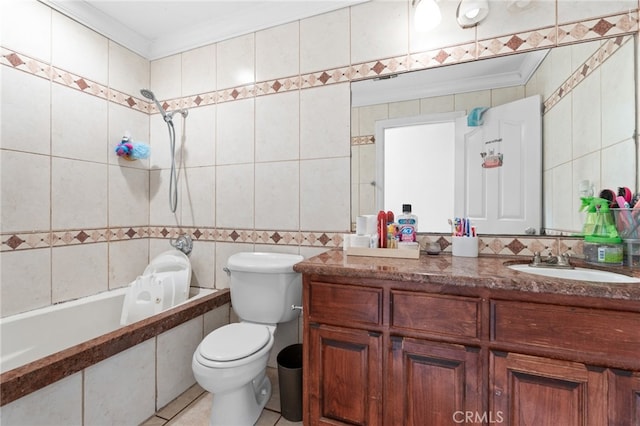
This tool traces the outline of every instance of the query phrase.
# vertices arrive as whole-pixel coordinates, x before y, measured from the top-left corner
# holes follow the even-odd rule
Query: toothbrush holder
[[[478,257],[478,237],[458,236],[452,236],[452,252],[453,256],[466,257]]]

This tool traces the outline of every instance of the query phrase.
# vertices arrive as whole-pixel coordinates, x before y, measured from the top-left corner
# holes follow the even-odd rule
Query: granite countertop
[[[513,263],[528,263],[531,259],[524,257],[481,256],[477,258],[455,257],[445,253],[433,256],[422,253],[419,259],[406,259],[352,256],[348,256],[341,250],[335,249],[302,261],[294,266],[295,271],[308,274],[325,275],[334,275],[357,278],[372,278],[408,282],[485,288],[540,293],[547,293],[640,301],[640,283],[609,283],[558,279],[520,272],[511,269],[506,266]],[[614,267],[606,269],[613,272],[640,277],[640,270],[624,267]],[[595,269],[593,265],[587,265],[583,262],[572,260],[572,264]]]

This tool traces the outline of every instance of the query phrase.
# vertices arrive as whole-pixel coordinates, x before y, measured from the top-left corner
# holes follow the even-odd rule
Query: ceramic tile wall
[[[139,141],[149,141],[149,115],[127,102],[134,89],[149,84],[149,62],[37,1],[3,1],[1,17],[2,63],[1,176],[2,180],[0,229],[3,245],[0,261],[2,265],[1,310],[3,316],[95,293],[127,284],[137,276],[148,261],[148,242],[139,238],[145,233],[137,227],[149,227],[149,162],[130,162],[117,159],[112,150],[127,130]]]
[[[155,353],[156,339],[150,339],[94,365],[84,370],[83,375],[84,420],[82,424],[101,424],[106,418],[113,424],[141,424],[155,409]]]
[[[191,366],[193,354],[203,338],[203,322],[201,318],[196,318],[157,336],[157,371],[161,373],[157,377],[157,407],[164,407],[176,397],[184,392],[195,383]]]
[[[412,31],[410,2],[372,2],[250,34],[169,57],[151,63],[35,1],[4,1],[1,17],[2,63],[2,253],[2,265],[30,264],[29,275],[10,267],[2,270],[2,316],[127,283],[144,267],[147,257],[169,247],[166,241],[185,231],[195,238],[194,275],[202,286],[227,285],[221,269],[227,256],[242,249],[295,250],[307,256],[341,244],[340,234],[350,228],[349,81],[381,75],[637,31],[637,6],[626,2],[600,2],[586,12],[581,8],[558,8],[558,14],[534,8],[500,13],[505,2],[490,2],[498,23],[464,31],[455,25],[450,2],[443,2],[443,23],[436,36]],[[182,165],[180,208],[174,216],[168,209],[168,130],[151,105],[138,94],[141,87],[150,87],[170,111],[183,107],[191,109],[184,128],[182,118],[176,115],[178,160]],[[136,140],[150,142],[152,153],[150,160],[130,162],[115,158],[111,150],[128,129]],[[65,267],[75,268],[74,255],[88,263],[76,274],[65,272]],[[124,258],[140,262],[134,269]],[[103,252],[106,261],[95,259]]]
[[[627,167],[620,167],[620,162],[635,156],[635,145],[633,137],[635,129],[635,110],[634,43],[631,37],[607,40],[600,43],[578,44],[555,49],[549,55],[532,78],[531,85],[546,96],[543,157],[544,170],[543,174],[545,202],[545,227],[557,230],[580,230],[584,219],[580,214],[579,181],[588,180],[594,184],[596,195],[601,189],[608,188],[615,190],[621,186],[635,187],[636,175]],[[566,82],[556,80],[556,75],[573,75]],[[569,116],[571,120],[563,119]]]
[[[29,424],[54,425],[81,425],[83,417],[82,406],[83,396],[82,392],[83,382],[83,372],[78,372],[41,389],[7,405],[3,406],[0,417],[4,424],[25,424],[25,419],[29,419]]]

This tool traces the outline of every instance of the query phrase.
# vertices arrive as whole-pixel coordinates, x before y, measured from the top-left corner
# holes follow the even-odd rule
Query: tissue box
[[[478,257],[478,237],[452,236],[452,252],[453,256],[468,257]]]

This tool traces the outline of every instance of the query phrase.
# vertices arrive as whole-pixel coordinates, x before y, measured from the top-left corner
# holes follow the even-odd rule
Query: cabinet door
[[[609,401],[610,405],[609,410],[610,421],[609,426],[640,426],[640,372],[634,372],[615,370],[610,370],[610,374],[611,380],[609,388]]]
[[[346,329],[323,325],[309,325],[309,335],[309,412],[311,425],[337,424],[381,426],[382,406],[382,371],[381,334],[359,330]]]
[[[385,410],[386,424],[406,426],[417,425],[444,426],[464,422],[467,415],[482,416],[482,393],[480,389],[481,366],[478,348],[471,348],[460,345],[438,343],[429,341],[407,338],[391,337],[391,347],[389,393]]]
[[[587,426],[601,426],[607,424],[607,379],[605,369],[589,368],[583,364],[578,363],[510,353],[491,352],[490,357],[490,385],[489,408],[493,416],[503,418],[505,423],[513,426],[540,425]]]

